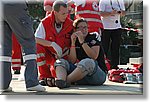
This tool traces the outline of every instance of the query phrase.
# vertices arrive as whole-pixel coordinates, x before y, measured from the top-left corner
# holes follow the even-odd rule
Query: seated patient
[[[64,88],[69,87],[69,86],[72,82],[79,85],[101,85],[105,82],[106,78],[107,69],[105,64],[103,50],[102,52],[101,45],[101,40],[100,36],[97,32],[89,33],[88,30],[88,26],[87,21],[83,18],[79,18],[74,21],[73,25],[75,29],[74,33],[71,36],[71,46],[69,55],[70,59],[69,57],[70,60],[60,59],[56,60],[55,65],[56,76],[57,76],[56,82],[56,86],[61,89]]]

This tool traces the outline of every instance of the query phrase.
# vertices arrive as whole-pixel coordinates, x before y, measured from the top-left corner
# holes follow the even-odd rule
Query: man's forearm
[[[100,15],[103,17],[111,16],[113,14],[110,12],[100,12]]]
[[[44,46],[48,46],[47,47],[51,45],[51,43],[53,42],[49,41],[39,38],[34,38],[36,39],[36,43]]]

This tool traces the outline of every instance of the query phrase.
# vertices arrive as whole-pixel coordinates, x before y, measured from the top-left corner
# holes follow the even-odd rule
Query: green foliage
[[[44,18],[45,14],[45,12],[43,8],[44,8],[43,5],[43,3],[41,2],[36,2],[34,3],[30,3],[28,6],[29,12],[32,17],[35,18],[41,19]]]
[[[132,19],[125,16],[121,17],[121,23],[123,28],[127,27],[128,28],[135,28],[135,24]]]
[[[142,55],[138,53],[143,51],[139,49],[141,48],[137,46],[136,47],[138,40],[139,42],[138,36],[138,32],[132,31],[133,30],[126,31],[128,30],[123,30],[121,37],[121,45],[123,46],[120,46],[120,64],[125,64],[129,62],[129,58],[132,57],[138,57],[142,56]],[[122,27],[125,28],[131,28],[136,29],[135,23],[132,21],[132,19],[126,17],[122,17],[121,19]],[[133,45],[133,47],[127,48],[129,47],[124,47],[128,45]],[[133,51],[136,49],[138,49],[137,51]]]
[[[138,34],[138,32],[132,31],[123,30],[121,37],[122,37],[121,41],[121,45],[134,44],[134,42],[138,40],[137,38]],[[122,17],[121,19],[121,23],[123,28],[132,28],[136,29],[135,24],[132,20],[132,19],[126,17]]]
[[[28,6],[29,14],[31,15],[33,23],[33,27],[35,31],[36,29],[39,24],[42,18],[43,19],[45,16],[45,12],[43,8],[44,8],[43,5],[43,3],[41,2],[32,2],[34,3],[29,3]]]

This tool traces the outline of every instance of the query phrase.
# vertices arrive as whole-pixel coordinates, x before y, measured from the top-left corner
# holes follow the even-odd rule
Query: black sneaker
[[[63,80],[56,80],[55,85],[56,83],[56,87],[58,87],[60,89],[66,88],[70,87],[70,84]]]
[[[40,79],[39,84],[43,86],[47,86],[45,82],[45,80],[41,80]]]

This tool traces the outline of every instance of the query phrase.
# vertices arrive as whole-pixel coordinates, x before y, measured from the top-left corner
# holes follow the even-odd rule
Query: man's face
[[[68,8],[66,8],[62,6],[60,6],[60,8],[59,12],[55,12],[55,16],[57,23],[60,23],[65,22],[66,18],[68,15]]]

